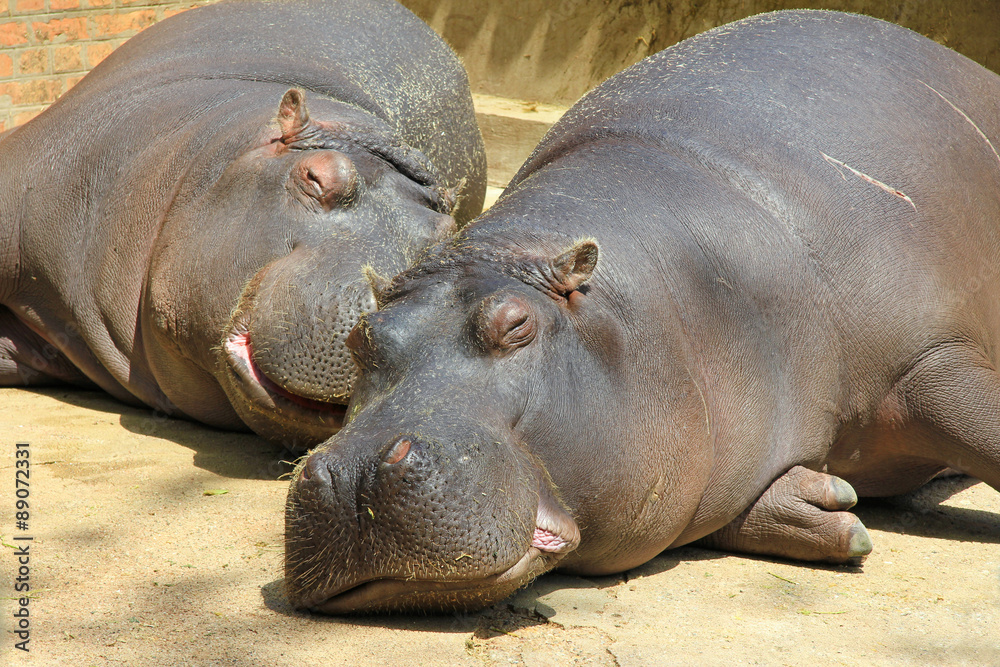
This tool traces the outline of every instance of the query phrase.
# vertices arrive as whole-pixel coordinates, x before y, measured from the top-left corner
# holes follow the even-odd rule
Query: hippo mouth
[[[224,351],[228,367],[238,381],[237,385],[245,396],[256,405],[274,409],[293,417],[306,417],[319,420],[335,430],[342,426],[346,412],[346,404],[324,401],[301,396],[289,391],[267,377],[253,360],[253,348],[250,334],[244,331],[234,330],[227,337],[224,344]]]
[[[345,586],[338,590],[326,593],[315,602],[302,600],[297,606],[319,613],[335,615],[387,611],[404,611],[410,608],[452,610],[488,604],[508,596],[537,577],[554,568],[563,557],[578,546],[580,538],[579,530],[574,524],[561,526],[566,532],[562,534],[537,526],[530,546],[521,558],[505,571],[479,579],[445,580],[426,580],[379,578]]]

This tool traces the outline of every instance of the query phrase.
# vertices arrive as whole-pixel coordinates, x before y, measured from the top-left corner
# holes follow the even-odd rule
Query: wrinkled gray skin
[[[383,0],[222,3],[177,15],[134,37],[42,115],[0,140],[0,387],[64,383],[101,387],[121,400],[224,428],[252,430],[290,447],[305,449],[339,429],[356,370],[342,342],[361,313],[375,306],[361,267],[391,276],[408,266],[421,251],[482,210],[486,163],[465,74],[454,54],[424,23],[396,3]]]
[[[294,477],[286,514],[286,584],[294,605],[324,612],[467,608],[493,603],[551,567],[597,576],[636,567],[665,549],[696,541],[731,550],[826,562],[858,562],[873,548],[864,527],[847,509],[861,496],[893,495],[914,489],[948,466],[1000,487],[1000,156],[1000,78],[942,46],[897,26],[853,15],[797,11],[758,16],[690,39],[618,74],[580,101],[547,135],[496,206],[379,292],[380,311],[363,317],[347,342],[363,370],[346,427],[307,458]]]

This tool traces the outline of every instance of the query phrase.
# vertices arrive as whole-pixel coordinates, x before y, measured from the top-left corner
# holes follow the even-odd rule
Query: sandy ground
[[[595,579],[548,575],[509,601],[480,613],[440,617],[324,618],[295,613],[288,608],[281,587],[283,508],[287,484],[281,452],[252,436],[219,432],[123,406],[100,393],[59,390],[36,392],[0,389],[0,543],[0,608],[5,632],[0,657],[1,665],[529,665],[1000,665],[1000,493],[968,478],[941,479],[909,497],[865,504],[857,511],[872,533],[876,550],[862,568],[814,567],[687,548],[668,553],[625,576]],[[11,633],[17,571],[14,545],[30,544],[30,653],[17,650]],[[27,531],[15,528],[15,445],[30,442],[30,515]]]

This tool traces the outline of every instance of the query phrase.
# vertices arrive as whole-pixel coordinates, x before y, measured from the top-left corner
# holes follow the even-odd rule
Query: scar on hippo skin
[[[919,82],[934,93],[942,100],[946,103],[956,112],[969,124],[970,124],[977,134],[987,145],[1000,165],[1000,154],[988,137],[982,130],[962,109],[957,106],[950,100],[933,87],[922,81]]]
[[[700,546],[730,551],[776,556],[799,560],[860,565],[873,548],[869,534],[859,518],[845,510],[854,506],[858,499],[851,485],[837,477],[796,466],[776,480],[756,501],[731,523],[699,541]]]
[[[837,159],[832,157],[821,151],[821,154],[826,161],[837,168],[843,180],[848,180],[840,168],[846,169],[851,173],[864,181],[869,183],[890,194],[900,198],[907,202],[916,212],[917,208],[912,199],[903,192],[884,183],[864,173]]]

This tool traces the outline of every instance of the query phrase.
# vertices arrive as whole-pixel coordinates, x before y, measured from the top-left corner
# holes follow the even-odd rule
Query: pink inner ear
[[[282,139],[286,141],[293,138],[303,130],[309,124],[309,115],[306,107],[304,92],[298,89],[290,89],[284,95],[279,105],[278,120],[282,135]]]
[[[357,172],[350,158],[337,151],[323,151],[310,151],[301,159],[296,173],[296,177],[303,192],[316,200],[328,210],[335,206],[348,204],[357,190]]]
[[[599,252],[597,244],[591,240],[586,240],[578,243],[568,250],[562,253],[552,261],[553,277],[553,287],[563,295],[567,296],[579,287],[591,277],[597,265]]]

